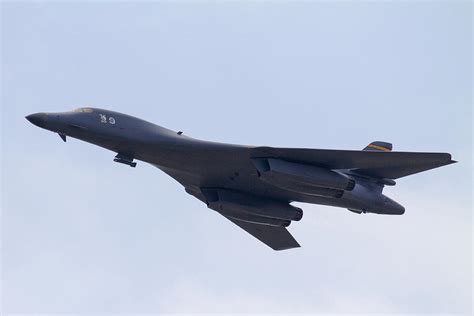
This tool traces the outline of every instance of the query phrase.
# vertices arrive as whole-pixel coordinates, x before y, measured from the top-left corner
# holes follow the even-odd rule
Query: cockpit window
[[[90,108],[76,108],[78,109],[74,109],[73,112],[80,112],[91,113],[94,111]]]

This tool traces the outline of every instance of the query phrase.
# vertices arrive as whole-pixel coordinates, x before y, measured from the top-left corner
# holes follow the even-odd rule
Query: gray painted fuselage
[[[327,205],[366,211],[372,210],[380,212],[373,207],[384,208],[386,213],[403,213],[403,207],[381,194],[372,192],[359,184],[351,191],[346,191],[341,198],[333,198],[301,193],[276,187],[264,181],[259,181],[258,173],[251,161],[251,150],[254,146],[245,146],[206,141],[195,139],[132,116],[112,111],[102,109],[88,108],[92,112],[37,113],[30,116],[37,116],[36,121],[40,127],[94,144],[117,153],[126,154],[138,160],[149,163],[157,167],[185,186],[188,190],[199,195],[199,188],[206,187],[217,187],[235,190],[273,199],[289,202],[293,201]],[[104,115],[107,119],[103,123],[100,115]],[[114,119],[114,124],[110,124],[110,118]]]

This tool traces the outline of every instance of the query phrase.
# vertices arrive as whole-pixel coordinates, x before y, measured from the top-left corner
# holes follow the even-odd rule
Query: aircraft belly
[[[259,196],[287,202],[299,202],[357,209],[367,209],[372,201],[359,198],[360,187],[356,192],[345,191],[339,196],[328,197],[318,194],[303,193],[295,186],[290,185],[286,187],[272,185],[272,183],[259,178],[259,174],[249,155],[249,148],[242,146],[232,146],[215,143],[206,143],[199,146],[189,147],[171,147],[161,152],[159,157],[155,156],[151,163],[179,182],[187,189],[199,192],[200,188],[221,188],[248,193]],[[365,197],[365,191],[360,196]]]
[[[205,173],[192,173],[181,170],[172,169],[160,166],[156,166],[172,177],[180,183],[186,188],[190,187],[196,190],[203,187],[210,187],[225,188],[237,191],[245,192],[260,196],[288,202],[299,202],[346,207],[345,203],[341,203],[344,199],[329,198],[301,193],[273,186],[267,182],[258,180],[258,176],[252,164],[250,164],[247,166],[242,165],[236,172],[234,167],[225,169],[209,167]],[[223,172],[229,176],[222,178]]]

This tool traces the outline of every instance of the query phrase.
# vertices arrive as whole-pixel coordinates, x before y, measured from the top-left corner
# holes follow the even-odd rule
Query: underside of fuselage
[[[205,203],[205,198],[201,191],[202,188],[218,188],[240,192],[255,196],[288,203],[299,202],[324,205],[345,208],[362,212],[370,212],[382,214],[401,214],[405,210],[397,206],[387,205],[384,209],[384,204],[377,201],[385,198],[381,193],[383,187],[379,185],[375,187],[368,182],[361,178],[357,180],[351,191],[315,186],[302,192],[299,185],[293,181],[289,181],[286,187],[273,185],[269,180],[262,180],[262,176],[251,161],[249,154],[249,149],[245,148],[237,151],[231,157],[221,156],[213,150],[213,164],[209,164],[209,157],[192,156],[192,161],[180,161],[175,159],[166,165],[152,164],[157,167],[183,185],[185,189]],[[234,163],[227,163],[230,158]],[[174,163],[175,168],[168,167]]]

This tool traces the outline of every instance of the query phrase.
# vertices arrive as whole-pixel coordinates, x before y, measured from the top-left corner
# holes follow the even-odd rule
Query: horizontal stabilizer
[[[367,176],[378,178],[396,179],[402,177],[453,163],[450,153],[399,152],[368,151],[314,149],[293,148],[256,147],[251,149],[251,158],[276,158],[289,161],[309,164],[330,169],[348,169]]]

